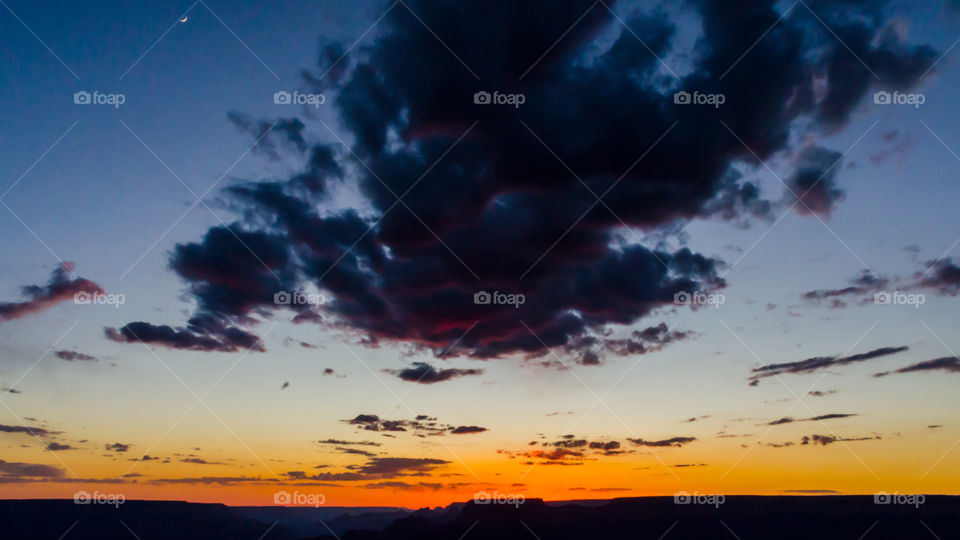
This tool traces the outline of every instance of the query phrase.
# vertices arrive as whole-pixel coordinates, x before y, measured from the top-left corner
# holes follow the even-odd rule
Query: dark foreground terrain
[[[728,497],[721,505],[675,504],[673,497],[617,499],[602,503],[594,501],[549,502],[530,500],[519,506],[467,503],[413,512],[400,508],[338,508],[228,507],[223,505],[176,502],[130,501],[118,506],[77,504],[61,500],[0,501],[0,538],[14,540],[50,539],[57,540],[249,539],[254,540],[308,539],[341,540],[483,540],[488,539],[575,540],[622,538],[679,540],[723,538],[738,539],[870,540],[883,539],[960,539],[960,497],[928,496],[919,504],[876,504],[873,496],[761,497]]]

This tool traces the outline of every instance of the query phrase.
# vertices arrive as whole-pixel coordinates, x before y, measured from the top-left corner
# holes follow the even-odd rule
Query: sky
[[[271,2],[100,2],[93,6],[4,0],[0,14],[0,239],[0,498],[70,498],[81,492],[244,505],[307,504],[423,507],[442,505],[489,493],[560,500],[677,494],[958,493],[960,413],[952,396],[960,374],[957,296],[960,286],[960,132],[954,123],[960,79],[960,7],[953,3],[825,0],[762,2],[720,10],[708,2],[576,1],[557,6],[525,2]]]

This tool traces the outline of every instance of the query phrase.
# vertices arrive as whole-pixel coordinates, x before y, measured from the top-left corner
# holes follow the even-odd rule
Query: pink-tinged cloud
[[[30,285],[22,287],[22,294],[28,299],[18,302],[10,302],[0,303],[0,323],[43,312],[60,302],[74,299],[75,295],[79,293],[94,294],[105,294],[103,288],[95,282],[82,278],[71,279],[69,275],[73,272],[74,262],[64,262],[53,271],[49,281],[46,285]]]

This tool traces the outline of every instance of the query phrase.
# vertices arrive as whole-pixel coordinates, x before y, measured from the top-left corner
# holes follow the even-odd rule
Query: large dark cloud
[[[202,242],[177,245],[170,266],[185,280],[198,305],[196,317],[182,329],[135,322],[107,335],[126,342],[145,332],[153,344],[200,350],[262,349],[254,336],[239,328],[277,309],[272,296],[280,290],[321,289],[332,300],[322,306],[287,305],[300,321],[325,321],[365,334],[365,342],[398,341],[482,359],[514,353],[541,354],[548,348],[594,347],[613,325],[632,325],[673,300],[674,294],[723,288],[719,261],[687,249],[650,248],[623,239],[623,226],[656,233],[693,218],[765,214],[755,187],[735,171],[738,165],[787,150],[794,119],[808,119],[811,131],[840,129],[870,89],[873,79],[848,48],[874,67],[885,85],[903,88],[932,63],[934,50],[908,47],[887,34],[878,1],[864,6],[842,1],[811,2],[812,8],[844,38],[844,45],[799,7],[782,20],[773,0],[739,3],[692,1],[702,26],[613,1],[630,30],[600,4],[585,0],[562,2],[436,2],[412,0],[389,9],[373,42],[342,57],[342,44],[324,47],[319,74],[306,77],[307,85],[330,96],[351,151],[317,143],[301,152],[305,167],[289,178],[233,186],[225,193],[243,215],[234,225],[212,228]],[[814,182],[834,152],[819,148],[792,178],[795,186],[810,189],[804,200],[812,212],[827,213],[840,196],[833,175]],[[354,208],[329,209],[333,182],[355,183],[365,200]],[[725,94],[723,107],[674,104],[676,90]],[[476,105],[472,96],[479,91],[525,94],[523,106]],[[525,294],[523,305],[474,304],[474,294],[480,290]],[[702,28],[693,56],[673,44],[680,25]],[[286,118],[281,135],[295,153],[306,147],[301,126]],[[656,57],[672,62],[680,53],[693,61],[678,80]],[[265,125],[234,115],[237,124],[258,136]],[[580,348],[584,363],[598,363],[597,350]],[[813,87],[826,79],[826,96],[819,100]]]
[[[79,277],[71,277],[75,264],[71,262],[65,262],[54,269],[49,280],[46,285],[29,285],[21,288],[22,295],[28,299],[18,302],[0,302],[0,323],[45,311],[54,305],[61,302],[74,299],[76,294],[84,292],[88,295],[99,294],[105,294],[103,288],[95,282]]]

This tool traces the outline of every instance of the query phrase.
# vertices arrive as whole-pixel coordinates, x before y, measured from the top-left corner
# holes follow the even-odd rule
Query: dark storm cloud
[[[226,227],[216,227],[209,230],[200,244],[178,244],[171,256],[170,265],[180,275],[191,282],[190,291],[199,301],[197,313],[187,323],[187,327],[179,328],[142,322],[132,322],[119,329],[109,328],[104,330],[108,338],[118,342],[143,343],[179,349],[230,352],[244,349],[258,351],[265,350],[258,337],[236,326],[236,324],[251,323],[250,312],[255,308],[274,303],[274,295],[281,291],[293,291],[293,287],[283,287],[284,277],[288,272],[290,255],[276,236],[258,232],[247,232]]]
[[[863,353],[842,357],[835,356],[813,357],[801,361],[766,365],[752,369],[751,384],[755,383],[760,378],[788,373],[797,374],[806,374],[843,365],[870,360],[895,354],[908,350],[909,346],[901,346],[897,347],[884,347]]]
[[[431,384],[446,381],[454,378],[482,374],[484,370],[478,369],[461,369],[457,368],[437,369],[429,364],[422,362],[415,362],[412,367],[399,370],[386,370],[387,372],[395,375],[401,379],[406,381],[424,384]]]
[[[175,328],[165,325],[155,325],[145,322],[132,322],[119,329],[109,328],[105,330],[106,336],[113,341],[133,343],[141,342],[148,345],[155,345],[177,349],[207,351],[232,352],[244,349],[259,351],[265,350],[259,338],[255,335],[234,326],[224,326],[222,320],[196,317],[189,321],[186,328]]]
[[[91,355],[86,354],[74,351],[63,350],[59,350],[54,353],[59,358],[68,361],[97,361],[97,358]]]
[[[60,302],[74,299],[74,295],[83,292],[89,294],[105,294],[103,288],[91,281],[80,277],[70,278],[74,268],[74,262],[65,262],[55,268],[49,280],[46,285],[29,285],[21,288],[21,292],[27,299],[20,302],[0,302],[0,323],[45,311],[54,305]]]
[[[288,305],[300,323],[321,319],[365,335],[366,343],[396,342],[483,359],[515,353],[537,355],[552,347],[581,355],[581,364],[599,364],[610,325],[631,325],[672,303],[675,293],[713,290],[726,286],[717,269],[722,262],[687,249],[650,248],[620,240],[623,224],[655,234],[692,218],[766,214],[758,192],[734,168],[787,151],[794,120],[809,119],[812,130],[838,130],[871,89],[872,77],[848,50],[803,9],[782,19],[772,0],[736,3],[692,1],[702,30],[689,71],[677,80],[658,60],[682,53],[673,41],[681,23],[658,11],[642,14],[609,1],[630,28],[592,0],[447,3],[411,0],[388,11],[370,45],[350,51],[336,43],[323,48],[318,73],[305,81],[328,96],[353,147],[346,153],[321,144],[306,150],[307,166],[289,178],[234,186],[225,192],[244,216],[232,226],[212,228],[202,242],[178,245],[170,262],[198,303],[198,315],[232,331],[276,310],[272,294],[316,286],[333,300],[319,308]],[[815,9],[888,84],[902,89],[930,66],[935,51],[905,45],[885,34],[881,10],[838,0],[815,2]],[[828,163],[836,152],[818,147],[803,155],[791,179],[810,211],[827,215],[843,194]],[[155,332],[154,344],[199,350],[260,349],[250,333],[239,344],[220,333],[189,326],[177,329],[135,323]],[[330,183],[355,182],[375,218],[351,209],[317,210],[328,202]],[[722,108],[673,104],[674,89],[726,95]],[[482,290],[525,294],[524,305],[475,304],[472,295]],[[473,104],[477,92],[524,93],[521,107]],[[298,151],[304,131],[292,123],[282,132]],[[128,342],[136,331],[128,326],[107,335]],[[824,99],[815,97],[815,81],[827,80]],[[260,123],[241,122],[241,127],[261,133]]]

